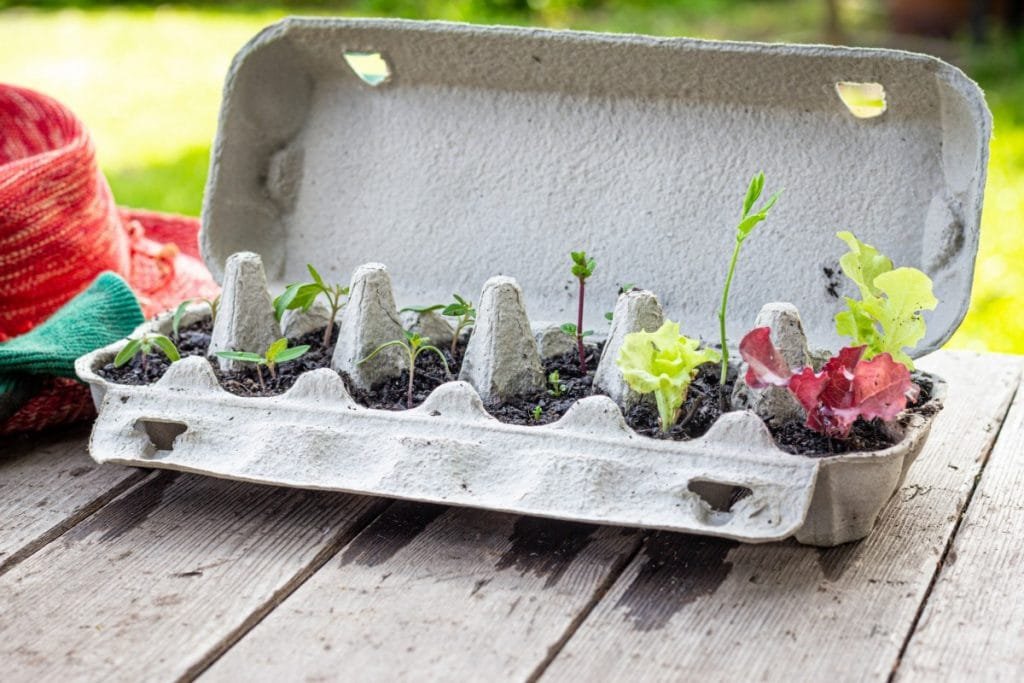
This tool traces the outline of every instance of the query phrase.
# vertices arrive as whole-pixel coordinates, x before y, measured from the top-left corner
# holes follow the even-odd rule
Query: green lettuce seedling
[[[172,333],[175,339],[179,339],[180,333],[180,324],[188,306],[193,303],[205,303],[210,307],[211,313],[211,323],[215,323],[220,301],[220,295],[211,300],[206,298],[200,297],[187,299],[181,302],[175,310],[172,317]]]
[[[762,195],[765,179],[763,172],[759,172],[751,179],[743,204],[743,210],[740,221],[736,228],[735,243],[728,269],[718,316],[720,325],[721,347],[720,400],[722,413],[729,409],[729,397],[725,388],[728,371],[728,353],[726,329],[726,310],[731,285],[741,247],[756,226],[767,218],[768,211],[773,207],[782,191],[774,193],[758,210],[754,212],[754,205]]]
[[[533,420],[539,422],[541,419],[543,412],[542,406],[538,403],[531,411],[531,416]]]
[[[440,359],[444,367],[446,376],[450,376],[450,369],[442,352],[435,346],[429,344],[429,337],[423,337],[419,334],[403,330],[404,338],[383,343],[357,363],[361,364],[368,361],[385,349],[391,347],[401,347],[407,354],[409,380],[407,394],[407,408],[413,408],[413,400],[415,369],[416,360],[421,353],[428,351],[435,353]]]
[[[662,432],[668,432],[677,421],[690,386],[700,365],[720,360],[720,354],[714,349],[700,349],[698,340],[688,338],[680,334],[678,323],[666,320],[656,332],[643,331],[627,334],[616,359],[616,363],[628,385],[639,394],[654,394],[660,418],[659,422]]]
[[[336,284],[328,285],[317,271],[311,264],[306,265],[313,282],[289,284],[281,295],[276,298],[273,303],[276,317],[279,321],[286,310],[300,309],[304,312],[308,310],[319,296],[323,295],[327,301],[330,312],[329,320],[325,329],[322,343],[325,348],[329,346],[335,318],[345,303],[342,297],[347,297],[351,291],[349,287]]]
[[[863,359],[867,360],[886,352],[910,370],[914,370],[914,364],[904,349],[915,347],[925,335],[927,327],[920,311],[935,309],[938,303],[932,289],[932,281],[922,271],[908,267],[894,268],[892,261],[870,245],[860,242],[852,233],[843,231],[836,234],[851,250],[840,258],[840,264],[845,274],[858,286],[861,296],[859,301],[846,296],[847,309],[835,315],[837,333],[852,340],[851,346],[867,346]]]
[[[132,339],[119,351],[114,360],[114,367],[120,367],[124,365],[137,355],[141,353],[141,362],[143,373],[147,370],[147,357],[159,349],[172,364],[180,359],[180,353],[171,339],[161,334],[147,333],[136,339]]]
[[[251,363],[255,365],[262,390],[266,390],[261,367],[266,367],[272,378],[276,378],[276,366],[282,363],[295,360],[302,356],[310,349],[310,345],[302,345],[289,348],[287,338],[280,338],[270,345],[264,355],[241,351],[218,351],[216,355],[220,357],[245,363]]]

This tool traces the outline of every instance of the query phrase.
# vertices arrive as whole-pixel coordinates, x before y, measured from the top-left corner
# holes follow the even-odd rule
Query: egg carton
[[[606,330],[599,287],[638,282],[689,336],[717,339],[717,309],[741,186],[758,169],[786,193],[744,249],[730,299],[727,336],[738,341],[771,300],[797,303],[811,348],[839,348],[832,317],[855,287],[839,278],[837,229],[849,228],[900,263],[926,271],[941,302],[914,357],[936,349],[953,334],[967,310],[977,247],[991,120],[979,88],[955,68],[931,57],[890,50],[721,42],[413,21],[291,18],[268,27],[242,49],[229,69],[204,201],[201,243],[205,263],[253,320],[215,329],[215,347],[256,349],[274,334],[266,294],[303,278],[309,262],[332,282],[353,277],[353,300],[342,315],[333,369],[310,372],[277,398],[240,398],[219,389],[206,358],[186,358],[150,387],[112,384],[95,373],[120,345],[81,358],[78,374],[93,387],[99,411],[90,450],[98,461],[169,468],[281,485],[338,490],[592,522],[675,530],[759,542],[787,538],[826,547],[865,536],[923,445],[946,388],[937,377],[928,409],[903,416],[892,425],[896,445],[880,451],[810,458],[777,449],[749,396],[750,410],[727,413],[701,438],[679,443],[641,437],[623,424],[622,407],[635,400],[606,357],[594,380],[607,395],[585,398],[552,425],[527,427],[499,423],[482,410],[485,400],[542,382],[534,356],[562,339],[546,327],[533,335],[523,301],[536,321],[575,319],[575,286],[561,260],[581,247],[599,258],[583,326]],[[447,300],[452,292],[474,292],[487,280],[461,380],[441,385],[422,406],[401,413],[362,408],[349,397],[338,371],[360,386],[394,372],[395,357],[382,353],[379,364],[356,365],[369,340],[384,340],[404,324],[388,303],[373,310],[357,287],[415,304]],[[629,329],[649,329],[653,298],[639,291],[619,299],[604,356]],[[482,311],[517,303],[518,330],[487,322]],[[246,268],[264,278],[270,283],[240,288]],[[416,320],[429,335],[438,336],[437,320]],[[286,320],[289,334],[312,321]],[[150,329],[168,330],[167,315]]]
[[[468,506],[562,519],[690,532],[756,542],[794,537],[805,543],[832,545],[864,537],[923,445],[945,389],[940,379],[924,415],[906,414],[891,427],[896,445],[882,451],[819,458],[787,454],[776,446],[763,420],[751,410],[725,413],[702,438],[677,443],[639,435],[626,424],[621,410],[638,400],[613,364],[625,333],[658,327],[663,316],[658,299],[646,291],[621,294],[595,377],[595,387],[610,394],[583,398],[551,426],[520,426],[501,423],[485,411],[484,403],[544,389],[540,343],[548,329],[531,327],[519,285],[509,277],[490,278],[479,297],[477,326],[466,348],[459,380],[440,385],[418,408],[395,412],[361,407],[350,396],[340,372],[364,390],[402,372],[401,358],[381,354],[361,363],[379,344],[402,335],[387,270],[378,263],[358,268],[350,286],[351,296],[339,319],[332,367],[305,372],[282,396],[254,398],[231,395],[218,384],[211,362],[231,371],[232,360],[191,356],[172,364],[163,377],[150,387],[110,383],[97,373],[125,345],[124,341],[81,358],[78,374],[92,386],[99,412],[89,449],[100,462],[175,469],[241,480]],[[239,254],[229,259],[221,308],[213,328],[210,350],[265,346],[283,333],[273,314],[260,259],[256,254]],[[170,334],[170,319],[165,315],[137,331]],[[187,325],[210,315],[207,306],[189,308],[181,322]],[[310,328],[300,315],[287,321],[294,333]],[[423,314],[412,326],[425,326],[430,314]]]

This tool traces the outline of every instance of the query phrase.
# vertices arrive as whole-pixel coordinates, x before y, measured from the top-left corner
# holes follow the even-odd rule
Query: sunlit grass
[[[0,10],[0,80],[40,89],[68,104],[86,123],[95,137],[101,163],[121,204],[197,215],[199,211],[224,74],[234,53],[263,26],[289,13],[311,13],[279,8],[248,11],[164,7],[153,9],[64,10],[52,12]],[[968,71],[985,86],[996,120],[974,296],[969,316],[952,341],[951,346],[1024,353],[1024,237],[1021,233],[1024,204],[1024,62],[1019,49],[972,56]],[[569,2],[552,1],[531,19],[548,26],[735,39],[820,41],[823,3],[800,0],[745,2],[738,0],[698,0],[686,3],[652,2],[642,8],[609,0],[602,11],[580,12]],[[521,24],[522,15],[480,14],[475,2],[392,3],[399,15]],[[854,31],[877,28],[878,17],[858,8],[867,4],[848,2],[847,27]],[[361,7],[381,5],[368,0]]]

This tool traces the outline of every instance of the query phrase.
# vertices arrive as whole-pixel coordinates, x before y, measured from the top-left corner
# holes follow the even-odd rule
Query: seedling
[[[871,360],[865,359],[866,346],[844,348],[817,373],[809,365],[797,371],[792,370],[770,340],[770,327],[760,327],[749,332],[740,343],[739,351],[749,367],[744,381],[750,388],[759,389],[770,386],[786,387],[806,411],[806,427],[832,438],[847,439],[857,418],[890,421],[906,408],[908,402],[917,400],[920,388],[911,381],[908,369],[887,353],[878,354]]]
[[[663,432],[669,432],[678,420],[690,386],[701,364],[719,361],[720,354],[713,349],[700,349],[698,340],[685,337],[680,334],[678,323],[666,320],[656,332],[643,331],[627,334],[620,349],[616,363],[628,385],[635,391],[642,394],[654,393],[659,415],[659,424]]]
[[[442,315],[456,318],[456,324],[451,343],[450,354],[453,360],[456,356],[458,342],[463,331],[474,326],[476,317],[476,311],[472,303],[457,294],[453,294],[454,302],[447,304],[440,304],[418,307],[406,307],[400,311],[412,311],[418,313],[425,313],[440,310]]]
[[[336,284],[328,285],[317,271],[311,264],[306,265],[313,282],[301,283],[295,283],[288,285],[283,293],[274,300],[275,315],[279,321],[286,310],[299,309],[306,312],[318,297],[323,295],[327,301],[330,312],[322,343],[325,348],[329,346],[335,318],[345,303],[342,297],[347,297],[351,291],[349,287]]]
[[[730,288],[741,247],[756,226],[767,218],[768,211],[773,207],[782,192],[776,192],[755,212],[754,205],[762,194],[765,178],[763,172],[759,172],[751,179],[743,204],[743,212],[736,230],[734,247],[729,265],[718,316],[720,325],[721,346],[720,401],[721,411],[726,412],[730,406],[729,396],[726,390],[726,384],[728,369],[728,351],[726,329],[726,311]]]
[[[578,308],[577,320],[576,324],[568,323],[561,326],[562,331],[576,338],[581,374],[587,375],[587,367],[583,339],[594,332],[583,330],[583,318],[585,298],[585,289],[586,281],[594,272],[597,262],[592,258],[588,258],[584,251],[570,253],[573,265],[571,271],[573,276],[577,278],[579,285]]]
[[[181,302],[175,310],[172,317],[172,333],[175,339],[179,339],[180,335],[180,324],[188,306],[194,303],[205,303],[209,306],[211,313],[211,323],[215,323],[220,301],[220,295],[211,300],[201,297],[187,299]]]
[[[472,303],[457,294],[453,294],[454,301],[445,306],[442,311],[443,315],[457,318],[456,325],[450,349],[452,358],[454,359],[457,351],[457,344],[463,330],[467,329],[475,325],[476,315],[476,311]]]
[[[171,339],[161,334],[147,333],[136,339],[132,339],[119,351],[114,360],[114,367],[120,367],[124,365],[137,355],[141,354],[141,362],[143,373],[147,371],[147,357],[158,350],[172,363],[180,360],[180,353]]]
[[[288,339],[280,338],[269,346],[265,354],[261,355],[252,352],[236,351],[218,351],[216,355],[220,357],[245,363],[251,363],[255,365],[261,388],[265,391],[266,387],[261,368],[266,367],[272,378],[276,378],[276,365],[298,359],[310,349],[310,345],[302,345],[288,348]]]
[[[543,410],[542,406],[539,404],[533,408],[531,412],[531,416],[533,420],[539,422],[542,416]]]
[[[562,397],[567,389],[565,384],[561,383],[559,371],[555,370],[550,373],[547,379],[549,387],[548,393],[551,397],[556,398]]]
[[[385,349],[391,347],[400,347],[404,349],[407,355],[409,376],[407,396],[407,408],[413,408],[413,397],[416,359],[424,352],[431,351],[439,357],[444,367],[446,376],[450,376],[450,369],[442,352],[435,346],[429,344],[429,337],[423,337],[416,333],[404,331],[404,338],[383,343],[375,349],[367,356],[357,362],[361,364],[368,361]]]
[[[919,312],[933,309],[939,304],[932,290],[932,281],[922,271],[908,267],[894,268],[891,260],[869,245],[862,243],[851,232],[840,232],[836,235],[849,246],[850,251],[839,260],[845,274],[858,286],[861,296],[860,302],[846,296],[847,309],[835,315],[837,333],[851,339],[855,346],[865,346],[864,357],[865,361],[886,352],[911,371],[915,368],[904,348],[915,348],[926,333],[926,325]]]

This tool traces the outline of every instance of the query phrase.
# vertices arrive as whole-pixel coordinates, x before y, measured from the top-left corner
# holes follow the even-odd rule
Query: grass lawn
[[[223,78],[233,53],[261,27],[285,15],[318,13],[277,6],[267,9],[209,9],[163,6],[156,8],[70,9],[50,10],[0,9],[0,79],[45,91],[66,103],[91,127],[104,169],[121,204],[198,215]],[[958,51],[961,65],[985,87],[996,121],[972,311],[950,345],[954,347],[1024,353],[1024,238],[1017,229],[1024,212],[1024,46],[1023,42],[973,54]],[[547,9],[527,14],[480,10],[477,2],[356,0],[354,14],[381,14],[384,7],[396,15],[485,22],[534,23],[558,27],[718,38],[819,42],[823,23],[822,3],[811,0],[774,0],[766,3],[737,0],[652,1],[647,3],[605,2],[600,10],[581,11],[565,0],[530,3]],[[881,19],[868,2],[846,2],[848,43],[878,43]]]

